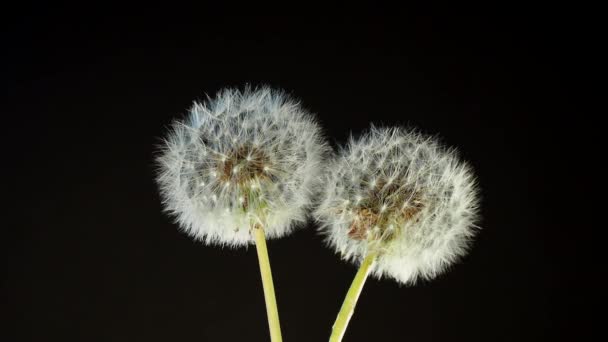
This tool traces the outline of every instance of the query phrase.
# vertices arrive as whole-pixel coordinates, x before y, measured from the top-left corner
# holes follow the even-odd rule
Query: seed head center
[[[365,240],[369,239],[386,241],[394,238],[398,232],[396,228],[413,219],[423,209],[425,205],[420,193],[411,187],[405,186],[392,179],[389,181],[381,179],[368,186],[363,196],[358,195],[357,200],[353,209],[355,216],[349,228],[348,234],[350,238],[357,240]]]
[[[260,181],[268,177],[267,172],[270,164],[270,160],[264,152],[258,148],[250,146],[244,145],[233,150],[218,161],[217,171],[220,181],[239,186],[250,185],[256,181]]]

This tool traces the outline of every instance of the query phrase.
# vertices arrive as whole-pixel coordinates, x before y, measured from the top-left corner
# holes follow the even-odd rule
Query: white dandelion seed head
[[[315,214],[316,219],[322,224],[321,231],[326,237],[326,241],[346,260],[359,262],[369,253],[377,253],[377,259],[371,274],[379,278],[390,277],[401,283],[413,283],[419,278],[430,279],[439,274],[466,252],[469,242],[477,230],[478,192],[475,179],[469,167],[459,160],[455,150],[444,148],[432,138],[415,132],[401,129],[373,129],[358,140],[351,139],[348,145],[326,169],[325,183]]]
[[[195,103],[190,110],[186,120],[175,122],[165,141],[158,159],[159,167],[158,181],[166,210],[175,216],[182,229],[195,238],[210,244],[237,246],[254,242],[249,230],[256,225],[263,226],[267,238],[278,238],[291,232],[296,224],[305,220],[306,209],[310,205],[313,190],[320,177],[322,159],[327,151],[318,126],[307,112],[282,92],[263,87],[255,90],[248,88],[242,91],[231,89],[224,90],[205,103]]]

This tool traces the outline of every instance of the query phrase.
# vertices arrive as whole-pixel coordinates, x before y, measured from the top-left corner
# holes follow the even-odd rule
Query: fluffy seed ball
[[[322,195],[315,216],[323,225],[321,229],[330,244],[347,260],[359,262],[369,253],[377,253],[377,259],[372,274],[379,278],[389,276],[402,283],[413,283],[418,277],[429,279],[440,273],[466,251],[468,243],[475,232],[478,204],[476,183],[469,167],[458,160],[455,151],[444,148],[431,138],[412,131],[397,129],[374,129],[358,140],[351,140],[332,164],[328,166]]]
[[[166,210],[174,215],[182,228],[190,235],[209,244],[236,246],[254,242],[249,230],[256,225],[263,227],[268,238],[282,237],[292,231],[294,224],[305,219],[306,208],[310,205],[312,189],[319,178],[321,161],[326,150],[321,138],[319,129],[310,115],[295,102],[279,91],[264,88],[256,90],[246,89],[242,91],[230,89],[222,91],[213,99],[193,105],[186,120],[174,123],[158,159],[160,170],[158,180]]]

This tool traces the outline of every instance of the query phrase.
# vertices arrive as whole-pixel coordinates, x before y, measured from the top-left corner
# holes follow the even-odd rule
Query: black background
[[[570,85],[577,72],[571,57],[582,53],[572,13],[505,9],[456,13],[454,8],[417,11],[375,7],[308,12],[303,8],[282,8],[283,14],[252,15],[252,9],[189,8],[177,10],[163,5],[92,7],[71,4],[54,7],[32,6],[5,12],[2,27],[3,164],[8,212],[3,219],[2,256],[2,341],[268,341],[267,323],[255,249],[225,250],[194,243],[162,212],[155,182],[154,152],[169,123],[184,114],[192,102],[225,87],[265,84],[286,89],[316,115],[333,147],[372,124],[414,126],[458,148],[476,170],[482,191],[482,229],[469,255],[447,273],[431,281],[404,288],[391,281],[368,281],[344,341],[531,341],[582,338],[591,328],[582,295],[601,283],[587,282],[579,243],[592,232],[575,216],[583,197],[572,195],[584,187],[576,165],[584,150],[568,140],[580,134],[579,113],[572,109]],[[356,268],[343,262],[324,246],[312,223],[287,238],[268,243],[285,341],[324,341],[327,336]]]

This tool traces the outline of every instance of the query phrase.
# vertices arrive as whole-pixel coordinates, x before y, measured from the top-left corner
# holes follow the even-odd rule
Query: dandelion
[[[256,245],[262,278],[272,341],[281,341],[281,335],[272,279],[265,238],[279,238],[292,232],[296,224],[304,221],[326,148],[321,139],[319,128],[308,113],[282,92],[264,88],[254,90],[247,88],[243,91],[230,89],[221,91],[214,99],[193,105],[186,120],[174,123],[158,159],[160,167],[158,181],[166,211],[174,215],[181,228],[194,238],[207,244],[234,247],[252,244]]]
[[[432,138],[415,132],[401,129],[373,129],[359,140],[351,140],[334,162],[328,166],[324,189],[315,216],[323,225],[321,229],[328,243],[346,260],[358,263],[360,267],[344,302],[333,329],[330,341],[341,341],[365,281],[369,274],[378,278],[389,277],[403,284],[413,284],[418,278],[431,279],[439,274],[466,252],[468,244],[475,233],[478,204],[476,183],[470,168],[459,160],[455,150],[444,148]]]

